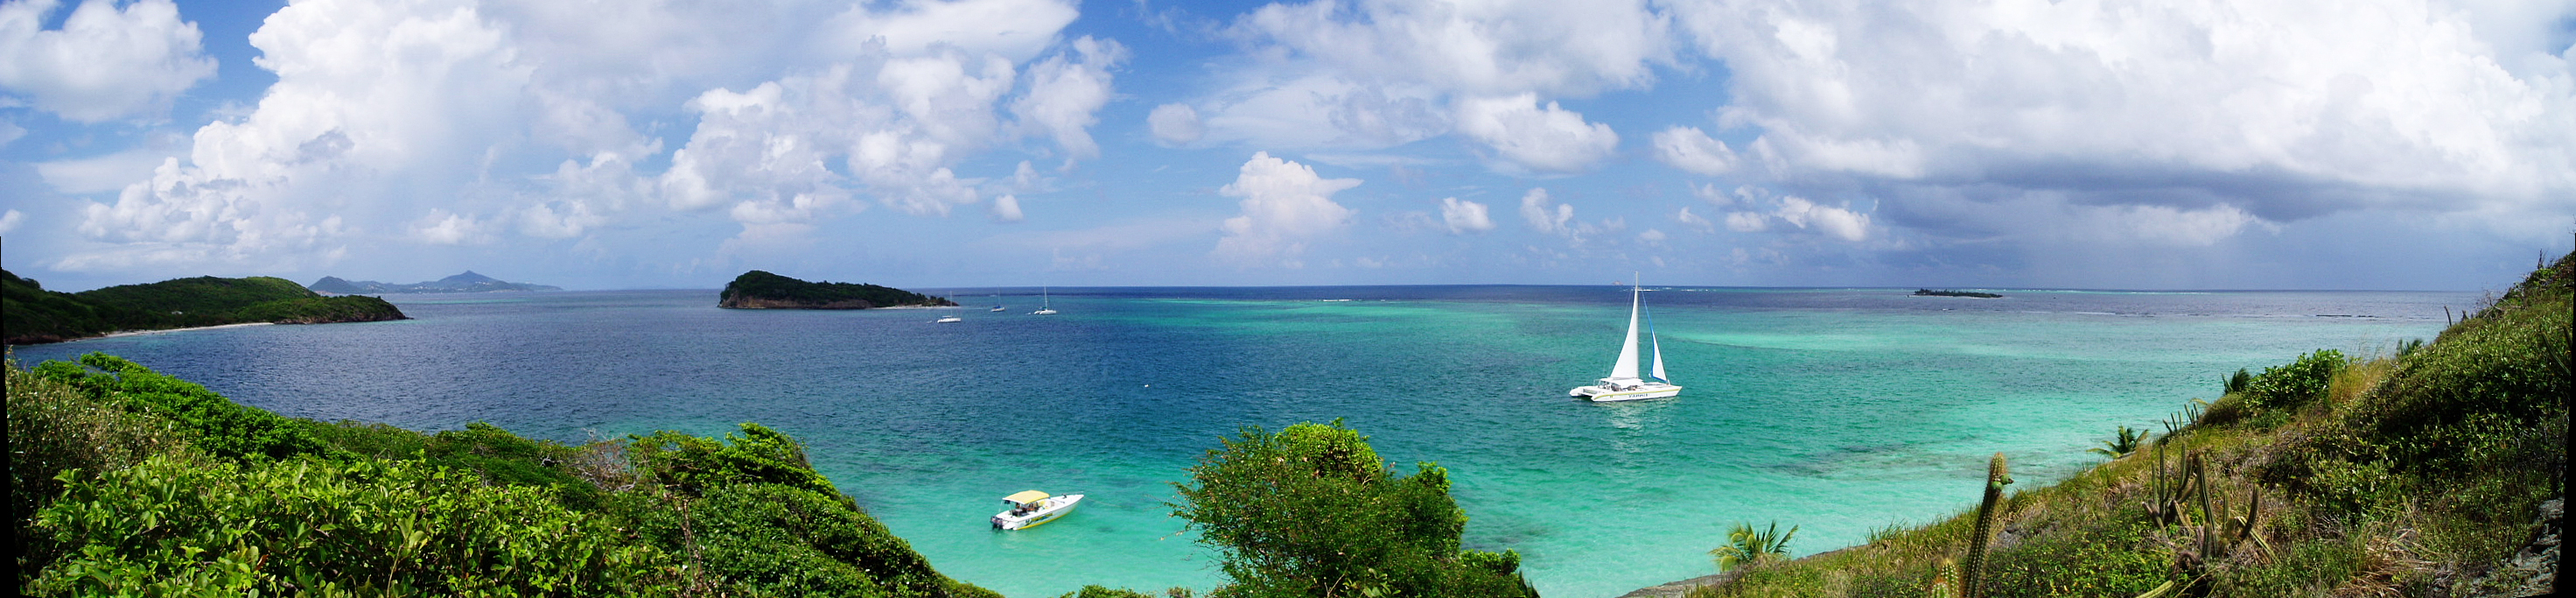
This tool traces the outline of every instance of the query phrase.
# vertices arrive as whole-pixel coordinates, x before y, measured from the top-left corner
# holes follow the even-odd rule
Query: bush
[[[1367,444],[1365,437],[1335,421],[1330,425],[1301,423],[1275,434],[1248,426],[1189,470],[1194,484],[1175,484],[1184,500],[1173,511],[1201,533],[1201,542],[1224,553],[1223,569],[1233,582],[1211,595],[1245,596],[1388,595],[1473,597],[1534,595],[1517,574],[1517,553],[1461,552],[1459,538],[1467,518],[1448,495],[1447,471],[1429,463],[1419,464],[1414,475],[1396,476]]]
[[[2294,410],[2317,398],[2326,391],[2335,373],[2347,365],[2348,361],[2340,351],[2323,349],[2301,356],[2289,364],[2266,368],[2246,385],[2243,394],[2250,407],[2260,410]]]
[[[42,539],[30,537],[23,525],[61,493],[65,485],[57,476],[67,471],[105,472],[126,469],[156,454],[185,450],[183,435],[161,419],[128,413],[114,406],[93,400],[60,382],[29,374],[11,360],[6,367],[7,415],[12,529],[18,548],[14,551],[23,563],[30,550],[44,551]]]
[[[325,455],[333,450],[310,433],[306,424],[267,411],[237,404],[199,385],[159,373],[119,357],[92,352],[79,358],[78,363],[47,361],[31,371],[37,376],[65,384],[93,401],[117,406],[127,411],[166,419],[208,455],[225,459],[257,458],[282,459],[303,455]]]
[[[732,484],[777,484],[840,497],[838,490],[811,468],[801,444],[784,434],[752,422],[739,425],[743,435],[727,434],[726,442],[669,431],[630,438],[629,453],[638,470],[656,482],[690,495],[702,495],[708,488]]]
[[[25,586],[31,595],[347,592],[361,589],[391,594],[520,595],[667,594],[679,562],[660,549],[627,541],[620,531],[561,507],[543,488],[487,486],[443,468],[399,462],[334,463],[312,459],[242,465],[165,454],[120,471],[77,477],[62,497],[39,513],[33,531],[47,535],[63,554]]]

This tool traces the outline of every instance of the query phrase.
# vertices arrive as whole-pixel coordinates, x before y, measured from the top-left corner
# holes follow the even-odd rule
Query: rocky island
[[[408,284],[385,283],[374,281],[353,281],[327,276],[305,287],[317,292],[338,295],[371,294],[499,292],[504,291],[561,291],[561,287],[524,283],[511,283],[469,271],[434,281]]]
[[[148,284],[124,285],[73,293],[44,290],[39,282],[0,271],[5,278],[5,296],[0,296],[0,304],[5,304],[5,343],[13,345],[58,342],[124,332],[256,323],[300,324],[377,321],[409,319],[398,308],[380,298],[359,296],[325,297],[285,279],[271,277],[221,278],[212,276],[177,279]]]
[[[810,282],[756,270],[742,274],[727,285],[720,296],[719,307],[731,309],[861,309],[912,306],[933,307],[958,305],[951,300],[873,284]]]

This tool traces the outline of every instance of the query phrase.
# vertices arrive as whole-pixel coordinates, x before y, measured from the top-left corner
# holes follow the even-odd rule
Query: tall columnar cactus
[[[1999,514],[2003,488],[2013,482],[2009,475],[2005,456],[2000,451],[1991,458],[1989,475],[1977,516],[1974,533],[1964,561],[1961,565],[1960,586],[1962,598],[1977,598],[1983,595],[1981,584],[1984,578],[1982,568],[1987,547],[1995,530],[1994,523]]]

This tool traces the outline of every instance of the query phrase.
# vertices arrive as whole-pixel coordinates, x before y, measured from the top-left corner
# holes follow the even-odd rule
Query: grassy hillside
[[[956,306],[951,300],[873,284],[811,282],[755,270],[740,275],[722,290],[719,307],[746,309],[860,309],[897,306]]]
[[[405,319],[399,309],[377,297],[323,297],[292,282],[274,277],[228,278],[200,277],[65,293],[44,290],[38,282],[1,271],[0,285],[5,285],[6,344],[65,341],[123,330],[150,330],[253,322],[310,323]]]
[[[2323,350],[2259,373],[2240,373],[2217,402],[2197,403],[2165,424],[2166,433],[2096,468],[2051,486],[2000,493],[1992,504],[1931,525],[1882,530],[1865,545],[1801,559],[1742,567],[1721,585],[1692,590],[1693,596],[2523,596],[2548,590],[2535,576],[2555,574],[2558,519],[2542,517],[2544,502],[2563,506],[2570,379],[2571,296],[2576,296],[2576,253],[2546,267],[2428,344],[2408,342],[2392,354],[2354,359]],[[1998,480],[2009,487],[2009,472],[1998,454]]]
[[[999,597],[945,577],[812,470],[796,440],[752,423],[721,440],[669,432],[571,445],[527,439],[484,424],[430,435],[381,425],[288,418],[232,402],[203,388],[106,354],[90,354],[75,362],[48,362],[28,370],[11,361],[7,369],[11,513],[20,593],[33,596],[275,594],[464,595],[669,595]]]

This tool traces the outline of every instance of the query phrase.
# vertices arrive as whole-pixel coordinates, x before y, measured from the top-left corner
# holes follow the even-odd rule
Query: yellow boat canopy
[[[1013,494],[1002,499],[1007,502],[1018,504],[1029,504],[1037,502],[1051,496],[1049,493],[1037,490],[1028,490]]]

